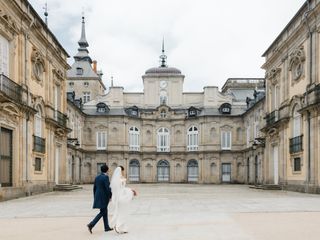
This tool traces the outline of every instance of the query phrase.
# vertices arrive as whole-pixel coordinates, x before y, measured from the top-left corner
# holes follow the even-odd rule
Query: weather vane
[[[48,9],[47,2],[46,2],[44,7],[42,8],[46,11],[44,13],[45,19],[45,24],[48,25]]]

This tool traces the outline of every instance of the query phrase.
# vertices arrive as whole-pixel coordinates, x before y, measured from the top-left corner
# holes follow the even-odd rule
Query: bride
[[[129,204],[135,195],[136,197],[136,191],[130,188],[126,188],[126,180],[123,175],[125,167],[121,166],[116,168],[112,176],[110,185],[112,193],[112,198],[109,207],[110,215],[112,215],[110,223],[110,226],[114,227],[114,230],[118,233],[127,233],[128,231],[127,225],[126,223],[129,210]]]

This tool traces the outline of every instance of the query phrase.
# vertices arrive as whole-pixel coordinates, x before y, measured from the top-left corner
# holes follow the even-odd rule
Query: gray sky
[[[164,0],[160,1],[150,0],[28,0],[43,18],[43,6],[48,2],[49,16],[49,27],[71,56],[69,63],[73,63],[73,57],[77,52],[78,46],[77,42],[80,38],[82,10],[85,12],[86,22],[86,31],[90,57],[98,61],[98,69],[102,70],[104,74],[103,79],[106,86],[110,87],[110,78],[114,75],[114,85],[125,87],[125,91],[142,91],[143,87],[141,77],[147,69],[159,65],[159,56],[161,52],[162,37],[165,38],[166,55],[168,56],[168,65],[179,68],[185,76],[184,91],[202,91],[204,86],[215,86],[222,87],[227,78],[238,77],[264,77],[264,71],[260,68],[264,61],[261,55],[270,45],[306,0],[230,0],[226,1],[210,0]]]

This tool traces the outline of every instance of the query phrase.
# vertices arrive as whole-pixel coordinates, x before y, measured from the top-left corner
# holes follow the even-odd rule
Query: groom
[[[100,219],[102,216],[103,218],[105,231],[109,231],[113,230],[113,229],[109,227],[108,218],[108,209],[107,209],[109,201],[110,200],[112,195],[110,185],[109,178],[107,174],[108,168],[109,167],[105,164],[101,166],[101,174],[96,177],[95,179],[93,191],[94,195],[94,199],[93,208],[97,208],[101,210],[100,211],[94,219],[88,224],[87,225],[89,231],[92,235],[92,230],[93,228]]]

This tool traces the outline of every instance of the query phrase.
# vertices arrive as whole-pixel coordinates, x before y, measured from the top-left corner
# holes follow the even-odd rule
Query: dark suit
[[[100,209],[100,213],[88,224],[90,225],[92,229],[100,219],[102,216],[103,218],[105,231],[109,229],[110,229],[108,222],[108,213],[107,209],[109,201],[112,195],[110,185],[109,178],[106,174],[102,173],[96,177],[95,180],[93,190],[94,195],[94,199],[93,208],[97,208]]]

